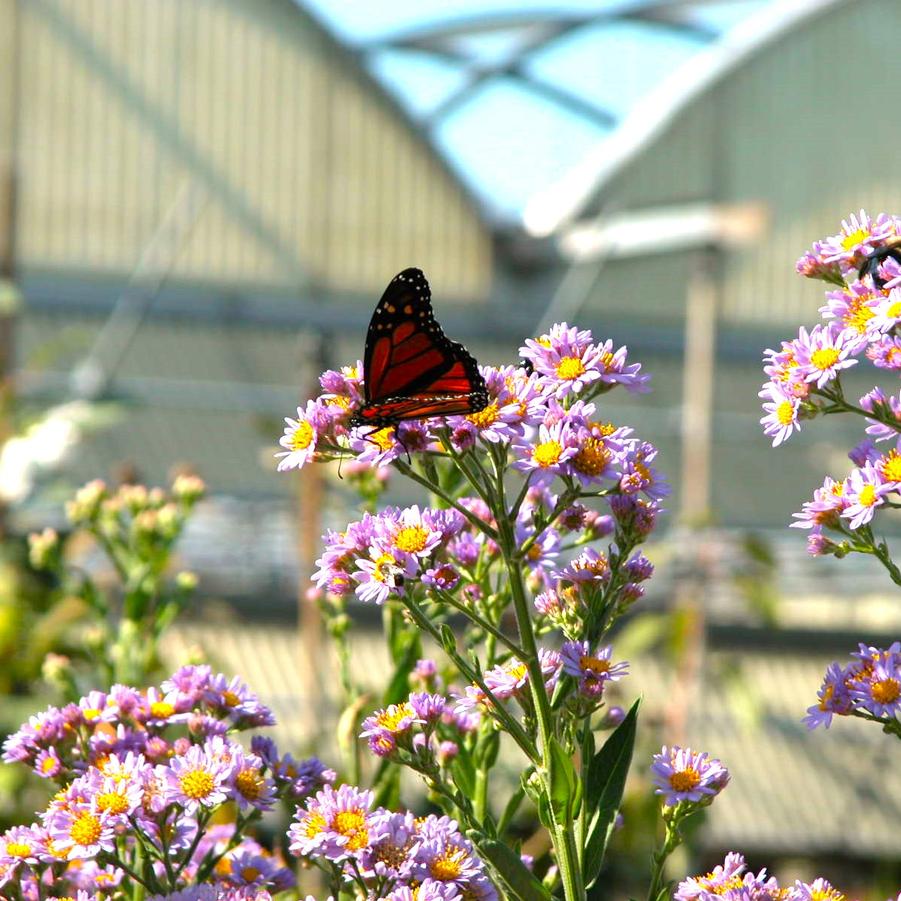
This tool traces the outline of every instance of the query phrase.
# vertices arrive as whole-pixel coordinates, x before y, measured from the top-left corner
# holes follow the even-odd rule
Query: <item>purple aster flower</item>
[[[34,772],[42,778],[55,778],[63,771],[63,764],[59,757],[55,746],[50,748],[42,749],[38,754],[33,767]]]
[[[561,538],[558,531],[550,527],[544,529],[526,554],[523,562],[531,569],[543,568],[548,569],[554,565],[555,558],[559,555],[559,550],[561,543]],[[531,538],[535,530],[531,525],[518,520],[515,525],[514,535],[517,546],[521,548],[527,539]]]
[[[841,270],[837,263],[828,263],[823,259],[822,242],[815,242],[811,251],[805,252],[796,263],[796,271],[801,275],[808,278],[821,280],[836,284],[843,283]]]
[[[627,495],[642,492],[654,500],[659,500],[668,495],[670,490],[663,476],[649,464],[656,458],[658,451],[650,442],[636,442],[627,449],[619,462],[620,470],[619,489]]]
[[[872,250],[883,245],[893,233],[893,223],[890,217],[880,214],[874,221],[863,209],[858,215],[852,214],[846,220],[842,220],[841,231],[836,235],[825,238],[821,243],[822,252],[824,261],[838,263],[844,274],[857,269]]]
[[[413,577],[416,573],[417,567],[414,556],[404,555],[397,557],[387,552],[379,552],[378,547],[373,547],[374,556],[370,559],[360,559],[356,561],[358,569],[352,574],[357,583],[355,593],[365,603],[374,603],[379,606],[383,605],[391,594],[402,594],[405,580]]]
[[[53,843],[54,853],[69,860],[94,858],[103,851],[112,852],[115,848],[117,818],[100,812],[95,803],[85,802],[71,792],[67,792],[64,800],[55,798],[45,814],[45,826]]]
[[[880,420],[867,418],[868,425],[866,432],[873,437],[875,441],[882,441],[890,438],[897,439],[901,430],[901,398],[894,396],[887,398],[881,389],[875,387],[872,391],[860,398],[860,406],[865,410],[890,421],[888,425]]]
[[[413,866],[413,851],[419,840],[418,830],[414,815],[408,811],[392,813],[385,811],[377,811],[374,816],[376,825],[375,830],[379,837],[364,852],[360,861],[361,872],[367,877],[385,877],[395,880],[408,880]]]
[[[791,527],[808,529],[815,528],[837,528],[839,523],[839,517],[848,505],[848,501],[845,482],[839,482],[827,477],[821,487],[815,490],[812,501],[802,504],[802,511],[792,515],[798,521],[791,523]]]
[[[866,345],[872,332],[876,331],[873,305],[882,295],[873,293],[871,288],[859,282],[839,290],[826,292],[827,304],[819,309],[823,317],[827,320],[833,332],[847,331],[851,335],[852,353],[860,352]]]
[[[476,563],[481,552],[483,545],[475,539],[473,535],[467,532],[463,532],[451,541],[448,546],[448,554],[459,562],[463,567],[471,567]]]
[[[870,463],[853,470],[846,481],[845,496],[847,504],[841,515],[850,520],[849,526],[852,530],[868,523],[874,518],[876,508],[884,503],[883,497],[894,490],[893,486],[884,482],[878,470]]]
[[[607,646],[592,653],[588,641],[568,641],[563,644],[560,653],[563,671],[578,680],[580,693],[588,697],[597,699],[601,696],[608,681],[617,681],[628,673],[628,662],[611,663],[612,648]]]
[[[315,459],[317,442],[329,427],[329,416],[319,401],[308,400],[304,408],[297,407],[297,419],[285,417],[285,430],[278,443],[286,449],[275,454],[278,461],[278,471],[302,467]]]
[[[374,796],[371,791],[364,791],[349,785],[343,785],[336,791],[328,785],[307,801],[304,809],[298,809],[294,822],[288,832],[291,852],[299,856],[321,856],[332,862],[339,862],[350,857],[361,858],[372,842],[378,840],[379,821],[370,810]]]
[[[725,787],[729,779],[729,773],[719,760],[710,758],[706,752],[701,753],[693,752],[690,748],[670,747],[664,746],[660,754],[654,755],[651,769],[656,793],[664,796],[664,804],[670,808],[683,801],[697,803],[713,798]]]
[[[866,355],[875,367],[888,370],[901,370],[901,339],[893,335],[884,335],[871,342],[866,351]]]
[[[418,715],[417,711],[409,701],[405,701],[398,704],[394,704],[376,712],[362,722],[363,730],[360,734],[364,738],[374,734],[388,733],[395,737],[408,733],[418,724],[424,724],[425,720]]]
[[[872,328],[884,333],[891,332],[897,325],[901,324],[901,287],[892,287],[887,295],[877,295],[871,306],[873,317],[871,321]]]
[[[432,879],[442,883],[454,883],[462,892],[470,880],[482,875],[483,871],[482,865],[474,853],[471,843],[457,831],[450,832],[443,830],[433,829],[430,833],[426,833],[416,848],[412,871],[414,876],[419,879]]]
[[[763,409],[766,414],[760,421],[764,428],[764,434],[773,438],[772,446],[776,447],[788,439],[795,430],[800,430],[799,416],[800,408],[800,400],[785,393],[781,384],[768,381],[758,395],[766,400],[762,405]]]
[[[863,679],[859,677],[852,679],[849,688],[850,697],[857,707],[862,708],[877,717],[896,718],[901,706],[901,672],[896,658],[889,657],[889,659],[876,661]]]
[[[627,364],[627,349],[624,345],[614,352],[612,340],[608,340],[599,348],[600,352],[599,364],[601,368],[600,382],[607,385],[621,385],[631,392],[636,393],[642,393],[649,390],[650,376],[640,374],[641,364]]]
[[[797,879],[794,885],[788,889],[785,897],[791,901],[846,901],[846,896],[832,885],[829,881],[821,877],[808,884]]]
[[[456,587],[460,580],[460,573],[450,564],[446,563],[436,567],[430,568],[422,575],[421,582],[426,586],[446,591],[451,591]]]
[[[555,381],[553,390],[559,398],[571,392],[579,393],[601,377],[600,365],[602,350],[595,345],[590,331],[571,328],[564,322],[552,326],[548,334],[536,339],[527,339],[524,346],[519,349],[520,356],[529,361],[536,372]]]
[[[816,387],[821,389],[830,381],[836,378],[841,371],[855,365],[858,361],[851,356],[854,340],[847,336],[846,332],[833,333],[817,324],[808,335],[805,327],[800,327],[798,339],[795,343],[799,371],[805,381],[816,383]]]
[[[164,781],[164,790],[167,803],[176,803],[192,814],[202,807],[211,808],[223,803],[228,797],[227,784],[232,774],[230,763],[216,758],[209,750],[207,746],[196,745],[191,747],[184,756],[172,758],[168,767],[159,768],[158,773]]]
[[[532,484],[542,485],[552,480],[556,475],[572,475],[571,459],[578,453],[578,446],[576,437],[568,423],[562,422],[549,427],[540,425],[537,440],[533,442],[525,441],[512,445],[517,458],[512,467],[530,475]]]
[[[735,852],[728,852],[722,865],[718,865],[706,875],[690,877],[680,882],[672,901],[705,901],[712,896],[718,897],[734,891],[738,891],[745,886],[745,878],[746,863],[742,854]],[[747,874],[756,884],[763,884],[766,878],[764,870],[756,877]],[[759,901],[753,895],[749,894],[746,901]]]
[[[424,725],[432,726],[440,720],[447,706],[447,698],[442,695],[425,692],[412,692],[409,698],[409,704],[415,713],[418,721]]]
[[[583,583],[592,582],[602,584],[606,583],[610,576],[610,570],[609,561],[606,555],[588,547],[564,568],[555,571],[551,574],[555,579],[577,583]]]

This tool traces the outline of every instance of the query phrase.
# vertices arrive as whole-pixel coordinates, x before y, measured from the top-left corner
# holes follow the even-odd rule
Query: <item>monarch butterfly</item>
[[[422,270],[409,267],[396,275],[388,285],[373,314],[368,328],[363,361],[363,384],[364,404],[350,418],[350,426],[370,425],[378,429],[397,425],[401,421],[478,412],[488,405],[488,392],[476,361],[462,345],[447,338],[432,314],[430,288]]]

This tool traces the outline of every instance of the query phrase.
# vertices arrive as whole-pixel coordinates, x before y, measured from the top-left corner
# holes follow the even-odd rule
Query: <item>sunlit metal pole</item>
[[[706,250],[698,252],[687,288],[684,347],[682,413],[681,520],[692,527],[702,525],[709,515],[711,499],[711,460],[714,401],[717,294],[714,250]]]

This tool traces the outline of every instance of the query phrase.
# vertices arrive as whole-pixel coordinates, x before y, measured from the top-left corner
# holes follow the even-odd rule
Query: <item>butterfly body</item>
[[[429,285],[420,269],[410,268],[400,273],[390,282],[374,312],[368,329],[364,357],[364,404],[351,416],[350,425],[383,428],[403,421],[478,412],[488,405],[487,387],[475,360],[462,345],[447,338],[433,315]]]

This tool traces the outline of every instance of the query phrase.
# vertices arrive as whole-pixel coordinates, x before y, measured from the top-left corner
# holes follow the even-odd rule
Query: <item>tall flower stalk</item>
[[[411,625],[403,628],[390,615],[388,641],[397,670],[382,707],[365,721],[362,734],[374,754],[390,765],[379,773],[387,785],[399,764],[419,772],[436,803],[462,822],[508,896],[535,899],[559,887],[567,901],[582,901],[599,873],[630,760],[637,711],[633,710],[601,749],[594,748],[607,688],[627,672],[602,642],[616,620],[639,598],[654,568],[637,549],[654,528],[667,487],[653,466],[656,448],[606,418],[601,398],[616,387],[643,392],[648,378],[611,342],[596,342],[590,332],[561,324],[520,348],[521,366],[480,367],[490,395],[485,408],[471,415],[407,422],[374,431],[349,425],[362,400],[362,364],[322,374],[323,393],[287,420],[279,468],[352,458],[354,467],[392,468],[427,491],[432,505],[368,513],[339,533],[328,533],[315,580],[327,606],[354,594],[360,601],[402,611]],[[509,847],[510,826],[527,797],[534,804],[553,846],[553,866],[539,880]],[[503,812],[491,810],[489,786],[502,737],[518,748],[524,766],[521,786]],[[403,691],[419,667],[437,674],[440,667],[413,655],[423,634],[432,639],[448,660],[441,678],[430,676],[433,715],[422,713],[423,699]]]

